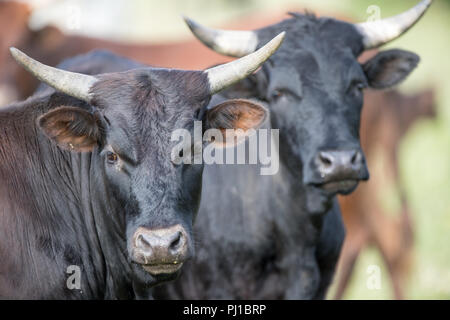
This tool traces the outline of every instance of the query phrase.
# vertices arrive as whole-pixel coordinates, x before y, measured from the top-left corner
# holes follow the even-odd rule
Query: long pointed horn
[[[413,8],[403,13],[396,16],[380,20],[357,24],[355,25],[358,30],[363,36],[363,41],[365,49],[369,49],[376,48],[389,42],[399,37],[407,31],[421,18],[432,3],[432,0],[424,0]]]
[[[14,59],[28,71],[41,81],[56,89],[73,97],[80,99],[89,103],[91,99],[89,91],[92,86],[97,80],[95,77],[62,70],[45,65],[31,58],[16,48],[11,47],[10,51]]]
[[[279,48],[285,37],[285,32],[282,32],[274,38],[268,43],[257,51],[250,54],[237,60],[221,65],[208,69],[205,71],[208,75],[211,95],[212,94],[216,93],[231,85],[236,82],[245,78],[257,69]]]
[[[186,17],[182,17],[194,35],[207,46],[218,53],[228,56],[237,57],[241,57],[253,53],[256,49],[259,41],[257,33],[252,31],[228,31],[209,28],[205,27]]]

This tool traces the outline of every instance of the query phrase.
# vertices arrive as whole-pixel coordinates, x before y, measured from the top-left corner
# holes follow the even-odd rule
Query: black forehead
[[[295,69],[302,80],[314,85],[321,75],[334,75],[330,81],[341,81],[346,77],[360,76],[360,67],[356,59],[363,50],[362,37],[352,24],[331,18],[318,18],[310,14],[299,14],[295,13],[293,18],[287,19],[277,24],[261,29],[257,31],[261,46],[274,35],[286,29],[286,38],[282,46],[266,64],[264,68],[279,74],[281,69],[284,76],[280,76],[281,79],[291,79]]]
[[[185,118],[192,118],[196,111],[206,105],[210,99],[208,78],[204,72],[167,69],[144,68],[124,72],[107,74],[98,76],[99,80],[91,90],[94,97],[93,104],[105,114],[110,116],[112,121],[119,118],[121,122],[126,122],[131,126],[138,126],[144,129],[155,126],[172,128]]]
[[[292,13],[293,18],[287,19],[277,24],[266,27],[257,31],[259,42],[259,47],[261,47],[277,34],[286,30],[286,38],[281,47],[274,55],[271,59],[289,59],[294,55],[304,50],[312,52],[316,54],[326,54],[330,56],[344,50],[351,52],[354,57],[358,57],[363,51],[363,44],[362,37],[354,26],[349,23],[331,18],[318,18],[311,14]]]
[[[93,97],[93,104],[105,117],[110,124],[111,135],[119,140],[133,142],[145,153],[145,149],[168,145],[170,141],[170,136],[174,129],[190,127],[195,119],[198,110],[207,105],[210,99],[208,76],[204,72],[167,69],[144,68],[124,72],[107,74],[98,76],[99,80],[91,90]]]
[[[210,98],[209,89],[209,84],[207,74],[201,71],[189,71],[172,69],[156,68],[141,68],[123,72],[111,73],[97,76],[98,80],[91,89],[94,104],[100,107],[107,108],[112,108],[116,106],[120,106],[129,110],[132,106],[147,107],[149,112],[158,110],[163,111],[172,107],[175,103],[183,105],[191,105],[201,103]]]

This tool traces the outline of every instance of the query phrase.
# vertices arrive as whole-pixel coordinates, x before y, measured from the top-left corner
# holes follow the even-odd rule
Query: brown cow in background
[[[31,8],[25,3],[10,1],[0,1],[0,106],[16,100],[26,99],[38,87],[38,81],[14,62],[10,56],[8,48],[12,46],[19,48],[42,63],[54,66],[66,58],[100,48],[105,49],[148,65],[184,69],[205,69],[213,64],[217,64],[231,60],[206,49],[200,42],[194,40],[169,44],[158,44],[134,45],[105,40],[73,35],[65,35],[57,27],[49,26],[37,31],[29,30],[28,23],[31,13]]]
[[[227,57],[222,56],[208,49],[197,40],[160,44],[127,44],[100,39],[71,35],[66,35],[57,28],[52,26],[48,26],[38,31],[28,29],[28,21],[31,14],[31,9],[27,4],[13,1],[0,1],[0,106],[5,105],[10,102],[27,98],[38,87],[38,81],[14,62],[10,56],[8,48],[13,46],[18,48],[45,64],[54,66],[66,58],[70,57],[96,49],[104,49],[148,65],[193,70],[202,69],[232,60]],[[245,24],[239,23],[230,24],[234,28],[257,28],[281,19],[286,15],[285,11],[277,13],[259,15],[244,18]]]
[[[356,260],[362,249],[368,245],[373,244],[379,249],[391,275],[396,298],[402,298],[402,276],[406,274],[413,238],[407,202],[399,182],[398,175],[397,149],[401,138],[409,127],[419,116],[434,116],[433,93],[429,91],[413,96],[406,96],[395,91],[388,92],[368,91],[366,95],[362,121],[361,140],[372,173],[371,182],[360,185],[356,192],[345,198],[341,198],[341,205],[344,221],[347,228],[347,236],[342,253],[338,277],[339,284],[336,298],[341,298],[348,283]],[[26,4],[12,1],[0,1],[0,107],[14,100],[27,98],[38,87],[38,81],[14,62],[10,56],[8,48],[14,46],[47,65],[56,65],[66,58],[98,48],[105,49],[148,65],[187,69],[200,69],[231,60],[208,49],[197,40],[193,40],[164,44],[127,44],[111,41],[63,34],[57,27],[49,26],[35,32],[28,28],[28,21],[32,10]],[[377,196],[384,187],[378,182],[388,179],[397,186],[402,200],[402,212],[396,219],[386,215]],[[225,29],[256,29],[279,21],[286,17],[286,8],[279,11],[248,16],[226,26]],[[383,150],[388,157],[386,170],[377,176],[373,170],[376,160],[377,150]],[[297,7],[290,11],[300,11]]]
[[[19,99],[14,81],[11,81],[14,74],[10,72],[11,66],[15,64],[10,56],[8,48],[24,41],[25,34],[25,30],[28,30],[28,20],[31,13],[31,10],[26,4],[9,1],[0,2],[0,107],[12,101]]]
[[[38,85],[38,81],[14,62],[10,56],[8,48],[13,46],[18,48],[46,65],[55,66],[64,59],[96,49],[103,49],[148,65],[184,69],[200,70],[232,60],[231,58],[220,55],[207,48],[196,39],[169,43],[128,44],[106,40],[73,35],[67,35],[54,26],[49,26],[37,31],[29,30],[28,23],[32,9],[26,3],[11,1],[0,1],[0,107],[14,100],[22,100],[31,95]],[[286,18],[288,9],[281,9],[267,13],[258,13],[238,20],[224,27],[233,29],[253,29],[260,28]],[[2,91],[9,93],[2,95]],[[181,17],[179,23],[183,23]]]
[[[435,118],[434,92],[430,90],[413,96],[406,96],[396,91],[378,92],[368,90],[366,94],[361,123],[361,142],[368,164],[371,169],[371,178],[367,183],[361,184],[352,195],[340,198],[341,209],[347,231],[346,237],[342,251],[336,278],[338,285],[335,298],[339,299],[343,297],[344,292],[347,287],[358,256],[365,247],[373,245],[378,249],[385,263],[391,278],[395,299],[402,299],[404,295],[404,281],[408,273],[412,257],[413,241],[413,232],[407,199],[400,181],[398,163],[398,150],[401,140],[413,124],[422,117]],[[381,203],[382,191],[386,189],[387,182],[391,184],[396,190],[401,202],[398,214],[394,216],[386,212]],[[378,171],[380,163],[384,165]],[[380,155],[384,155],[384,159],[380,159]]]

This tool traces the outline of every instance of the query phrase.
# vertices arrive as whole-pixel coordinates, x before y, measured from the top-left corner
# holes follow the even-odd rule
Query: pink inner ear
[[[100,139],[100,131],[96,116],[89,112],[80,108],[63,106],[53,110],[41,116],[38,120],[39,126],[49,138],[56,142],[59,147],[68,150],[80,152],[86,152],[91,151]]]
[[[222,130],[225,129],[238,129],[247,130],[253,128],[258,128],[265,120],[267,116],[267,112],[265,108],[251,101],[240,99],[227,101],[215,107],[208,112],[208,127]]]

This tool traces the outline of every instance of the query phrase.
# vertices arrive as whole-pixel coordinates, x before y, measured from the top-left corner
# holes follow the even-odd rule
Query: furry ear
[[[226,137],[226,129],[233,129],[242,134],[244,139],[249,130],[259,128],[267,118],[268,112],[263,106],[248,100],[237,99],[235,100],[228,100],[208,110],[206,114],[206,129],[216,129],[220,130],[225,141],[223,141],[223,146],[227,147],[236,145],[243,141],[240,136],[230,137]],[[218,143],[216,147],[221,147]]]
[[[76,107],[72,107],[62,106],[46,113],[38,118],[38,126],[45,134],[48,137],[60,147],[64,149],[79,152],[90,152],[101,140],[101,124],[98,118],[93,114],[83,109]]]
[[[365,73],[368,79],[370,87],[377,89],[384,89],[392,87],[400,83],[409,76],[409,75],[417,66],[420,60],[420,57],[414,53],[402,50],[388,50],[379,53],[362,66]]]

